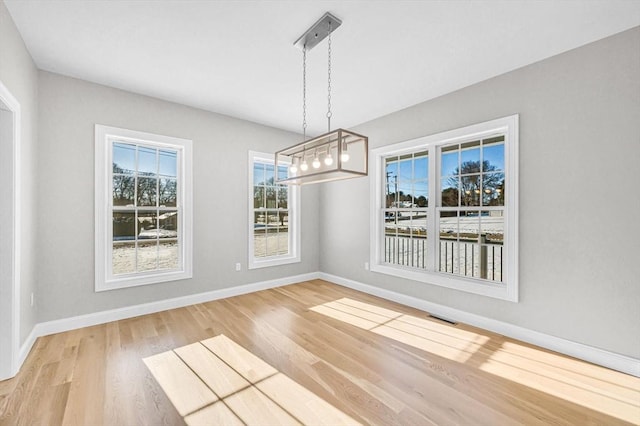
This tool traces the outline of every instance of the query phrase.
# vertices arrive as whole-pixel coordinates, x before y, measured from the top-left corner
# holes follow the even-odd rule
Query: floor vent
[[[457,325],[457,322],[447,319],[437,316],[430,314],[429,313],[429,317],[433,319],[447,323],[453,325]]]

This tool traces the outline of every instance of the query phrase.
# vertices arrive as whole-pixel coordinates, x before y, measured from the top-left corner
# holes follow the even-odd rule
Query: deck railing
[[[503,282],[503,245],[495,242],[488,243],[483,235],[479,244],[478,240],[448,240],[441,237],[440,244],[440,253],[436,266],[437,270],[463,276],[480,278],[494,281]],[[385,235],[384,263],[422,269],[427,269],[426,257],[428,249],[426,236],[395,236]]]

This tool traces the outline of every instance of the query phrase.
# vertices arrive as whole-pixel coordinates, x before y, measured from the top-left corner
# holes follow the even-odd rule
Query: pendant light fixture
[[[331,130],[331,33],[340,26],[342,22],[332,14],[328,12],[302,35],[294,44],[302,50],[303,62],[303,142],[279,151],[275,155],[276,170],[283,165],[288,166],[288,175],[277,179],[277,183],[302,185],[363,176],[368,174],[368,138],[348,130],[342,129]],[[326,38],[328,39],[328,70],[327,133],[307,140],[306,132],[307,128],[306,105],[306,56],[308,51]]]

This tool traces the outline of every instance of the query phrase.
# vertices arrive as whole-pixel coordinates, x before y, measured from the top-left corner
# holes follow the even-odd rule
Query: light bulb
[[[348,162],[350,158],[350,157],[348,153],[349,152],[343,151],[340,157],[341,158],[341,162]]]
[[[312,164],[313,168],[318,169],[321,165],[321,163],[317,156],[316,156],[313,161]]]
[[[302,171],[306,171],[308,169],[308,165],[306,161],[307,160],[303,160],[303,161],[300,165],[300,170]]]
[[[297,173],[298,169],[298,167],[295,163],[291,165],[289,169],[290,173],[293,174]]]
[[[333,159],[330,153],[328,153],[324,160],[325,165],[330,166],[333,164]]]

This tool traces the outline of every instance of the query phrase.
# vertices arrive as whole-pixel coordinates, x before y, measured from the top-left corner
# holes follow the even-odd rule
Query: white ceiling
[[[302,54],[292,43],[328,10],[344,22],[333,34],[332,127],[349,127],[447,93],[630,28],[640,25],[640,0],[418,1],[153,1],[4,0],[38,68],[301,133],[302,87]],[[310,134],[326,132],[326,40],[308,53],[308,117]]]

